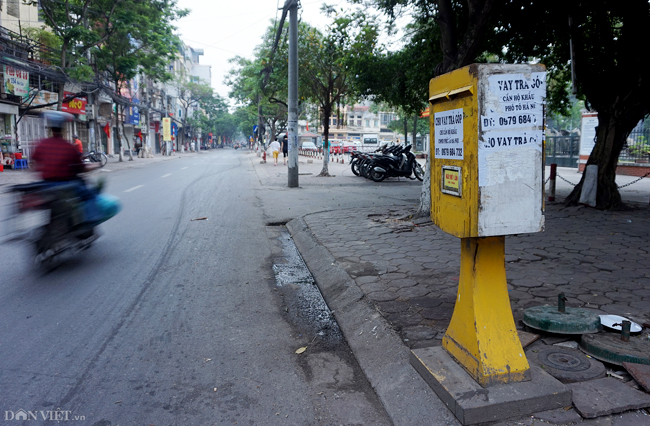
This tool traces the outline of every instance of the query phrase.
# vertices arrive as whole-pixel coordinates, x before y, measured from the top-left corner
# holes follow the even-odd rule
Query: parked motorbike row
[[[410,179],[417,179],[423,182],[424,174],[424,170],[421,165],[417,162],[415,156],[411,151],[411,145],[403,146],[397,145],[383,147],[372,153],[353,151],[350,163],[352,172],[357,176],[361,176],[379,183],[388,177],[406,177]]]

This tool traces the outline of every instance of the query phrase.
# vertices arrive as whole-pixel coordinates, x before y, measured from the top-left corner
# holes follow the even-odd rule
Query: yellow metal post
[[[461,238],[461,266],[459,286],[455,307],[450,324],[443,339],[443,346],[476,381],[483,386],[524,381],[530,379],[529,365],[518,337],[513,318],[507,290],[505,267],[505,236],[479,238],[475,237]]]

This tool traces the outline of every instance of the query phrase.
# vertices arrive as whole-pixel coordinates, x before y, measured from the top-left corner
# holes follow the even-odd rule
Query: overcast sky
[[[204,48],[204,56],[200,58],[200,64],[212,65],[212,86],[220,96],[227,98],[229,89],[223,82],[225,76],[231,67],[227,60],[238,55],[252,59],[254,48],[261,43],[263,34],[272,21],[281,17],[281,11],[277,8],[283,6],[284,0],[216,0],[178,0],[179,7],[192,10],[189,15],[176,23],[179,35],[184,42],[194,48]],[[303,0],[301,4],[302,21],[307,22],[314,26],[323,27],[319,23],[327,19],[319,12],[324,0]],[[341,0],[340,4],[345,6],[345,1]]]

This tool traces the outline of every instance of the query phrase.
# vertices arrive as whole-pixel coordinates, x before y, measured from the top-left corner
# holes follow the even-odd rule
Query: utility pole
[[[289,64],[288,77],[289,81],[288,92],[288,147],[289,155],[288,178],[288,187],[295,188],[299,186],[298,151],[298,61],[298,27],[297,20],[298,0],[287,0],[290,13],[289,32]]]

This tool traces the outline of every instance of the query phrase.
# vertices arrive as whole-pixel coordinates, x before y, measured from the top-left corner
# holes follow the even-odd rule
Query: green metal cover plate
[[[557,306],[538,306],[525,309],[523,320],[524,324],[532,328],[551,333],[564,334],[575,334],[598,333],[602,328],[600,318],[595,312],[586,309],[566,307],[565,312],[559,312]]]
[[[650,365],[650,341],[647,336],[643,335],[634,337],[630,337],[628,342],[623,342],[619,333],[607,333],[603,333],[588,335],[583,335],[580,344],[580,350],[597,359],[614,364],[619,365],[625,362]]]

